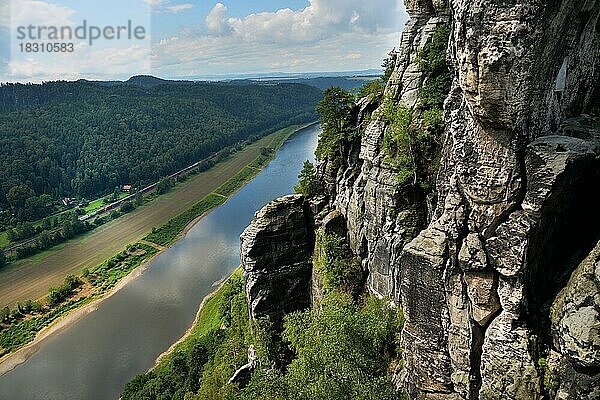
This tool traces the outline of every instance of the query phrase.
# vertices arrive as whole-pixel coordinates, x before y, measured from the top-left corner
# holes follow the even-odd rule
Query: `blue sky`
[[[151,74],[166,78],[196,78],[213,75],[282,72],[344,71],[377,68],[387,53],[398,44],[401,31],[407,19],[401,0],[256,0],[30,0],[0,0],[0,81],[32,81],[63,79],[125,79],[134,74]],[[69,54],[25,53],[20,47],[23,40],[16,40],[16,27],[21,26],[80,26],[83,21],[101,28],[126,24],[128,20],[145,28],[149,35],[142,40],[97,40],[91,47],[85,40],[71,39],[75,50]]]

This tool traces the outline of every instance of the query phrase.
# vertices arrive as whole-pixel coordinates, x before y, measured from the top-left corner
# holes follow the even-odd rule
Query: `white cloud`
[[[194,5],[190,3],[182,3],[184,4],[179,4],[165,7],[166,10],[172,13],[178,13],[183,11],[186,10],[194,8]]]
[[[232,72],[245,73],[268,72],[290,72],[358,70],[378,67],[387,53],[397,44],[399,37],[397,31],[386,34],[362,34],[358,37],[355,33],[348,32],[326,38],[310,46],[298,43],[283,45],[276,43],[240,42],[236,35],[222,36],[181,36],[164,39],[153,47],[153,74],[166,77],[177,77],[219,74]]]
[[[12,28],[23,25],[62,26],[75,24],[69,19],[77,12],[71,8],[66,7],[43,1],[33,0],[12,0],[10,3],[10,23]]]
[[[388,52],[397,45],[405,18],[402,12],[402,0],[380,0],[367,2],[362,0],[310,0],[309,5],[299,11],[285,8],[272,12],[254,13],[241,18],[228,18],[228,7],[222,3],[216,3],[204,20],[204,30],[192,27],[182,28],[178,35],[158,41],[153,50],[153,67],[156,74],[162,76],[206,75],[233,72],[243,73],[277,71],[299,72],[303,71],[354,70],[378,67]]]
[[[8,64],[8,73],[11,81],[32,81],[36,82],[54,80],[100,79],[114,79],[118,77],[125,78],[137,74],[151,72],[151,57],[149,47],[133,44],[127,47],[119,48],[110,48],[96,49],[83,43],[77,44],[73,53],[66,53],[59,56],[48,58],[23,58],[10,60]]]
[[[233,31],[232,27],[230,25],[226,20],[226,17],[228,9],[225,5],[221,3],[217,3],[212,9],[208,15],[205,20],[206,29],[209,34],[216,35],[222,35],[227,34]]]
[[[191,3],[171,4],[169,0],[141,0],[148,4],[152,7],[152,11],[155,13],[177,13],[194,8],[196,6]]]
[[[295,11],[288,8],[282,9],[275,12],[268,12],[251,14],[243,18],[229,18],[226,22],[238,36],[248,41],[292,43],[317,41],[332,35],[350,31],[372,33],[387,33],[398,30],[398,6],[399,0],[383,0],[375,1],[353,0],[310,0],[310,4],[302,10]],[[218,8],[221,23],[225,23],[224,11],[226,7],[219,2],[211,14]]]
[[[169,2],[167,1],[169,0],[141,0],[144,2],[148,4],[153,7],[164,5]]]
[[[32,59],[12,60],[9,80],[92,79],[124,79],[133,74],[149,73],[163,77],[189,77],[228,73],[289,72],[357,70],[378,67],[389,50],[397,45],[405,18],[401,0],[310,0],[308,6],[300,10],[282,9],[272,12],[255,13],[239,18],[229,17],[226,3],[216,3],[204,20],[193,26],[182,27],[179,31],[166,37],[156,37],[150,54],[149,47],[132,46],[117,48],[96,48],[80,45],[74,54],[56,57],[49,62]],[[27,3],[38,3],[45,9],[36,16],[60,24],[73,16],[73,9],[59,7],[40,0],[12,0]],[[173,13],[185,11],[193,7],[191,3],[174,4],[167,0],[139,0],[153,6],[154,12]]]

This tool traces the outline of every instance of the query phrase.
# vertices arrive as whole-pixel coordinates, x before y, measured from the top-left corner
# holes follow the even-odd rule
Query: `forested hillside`
[[[285,126],[315,120],[314,108],[322,93],[314,87],[291,84],[263,85],[234,85],[211,83],[182,83],[143,87],[131,85],[109,86],[94,82],[50,82],[42,85],[1,85],[0,93],[0,209],[13,210],[18,218],[31,219],[41,215],[49,193],[54,199],[64,196],[93,197],[113,190],[116,185],[154,181],[228,146]]]

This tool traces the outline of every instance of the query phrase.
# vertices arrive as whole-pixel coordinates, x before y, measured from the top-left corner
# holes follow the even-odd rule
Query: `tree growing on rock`
[[[319,180],[317,179],[314,166],[311,162],[307,160],[304,164],[303,168],[298,177],[299,179],[298,183],[293,187],[296,193],[304,195],[306,197],[312,197],[317,196],[323,193],[323,189],[321,184]]]

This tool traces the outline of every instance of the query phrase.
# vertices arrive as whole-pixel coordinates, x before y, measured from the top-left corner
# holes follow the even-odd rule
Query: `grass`
[[[154,231],[143,239],[162,246],[166,246],[172,243],[185,228],[187,226],[197,218],[201,216],[210,210],[222,204],[227,200],[224,197],[211,193],[197,203],[191,208],[168,221],[167,223],[159,228],[152,230]]]
[[[0,249],[2,249],[8,246],[10,242],[8,238],[8,233],[5,231],[0,233]]]
[[[112,193],[111,195],[106,196],[93,201],[87,206],[84,209],[85,213],[88,214],[93,213],[93,212],[98,210],[107,204],[114,202],[113,200],[110,200],[109,203],[104,203],[104,199],[106,199],[112,197]],[[131,195],[131,193],[127,193],[121,192],[118,199],[119,200]]]
[[[90,302],[92,298],[82,298],[75,301],[68,301],[58,307],[43,315],[26,320],[10,327],[0,332],[0,356],[13,352],[24,346],[34,340],[38,332],[49,325],[60,317],[73,310],[81,306]]]
[[[225,197],[228,197],[234,193],[246,183],[252,179],[261,171],[254,167],[246,166],[241,171],[218,188],[215,193],[219,194]]]
[[[71,311],[101,297],[116,285],[120,279],[126,276],[145,261],[157,254],[158,249],[141,243],[130,246],[126,251],[120,253],[93,269],[88,276],[84,277],[91,286],[91,295],[72,298],[55,307],[47,309],[41,314],[32,316],[32,318],[17,322],[0,331],[0,357],[4,355],[15,351],[34,340],[37,334],[44,328]]]

